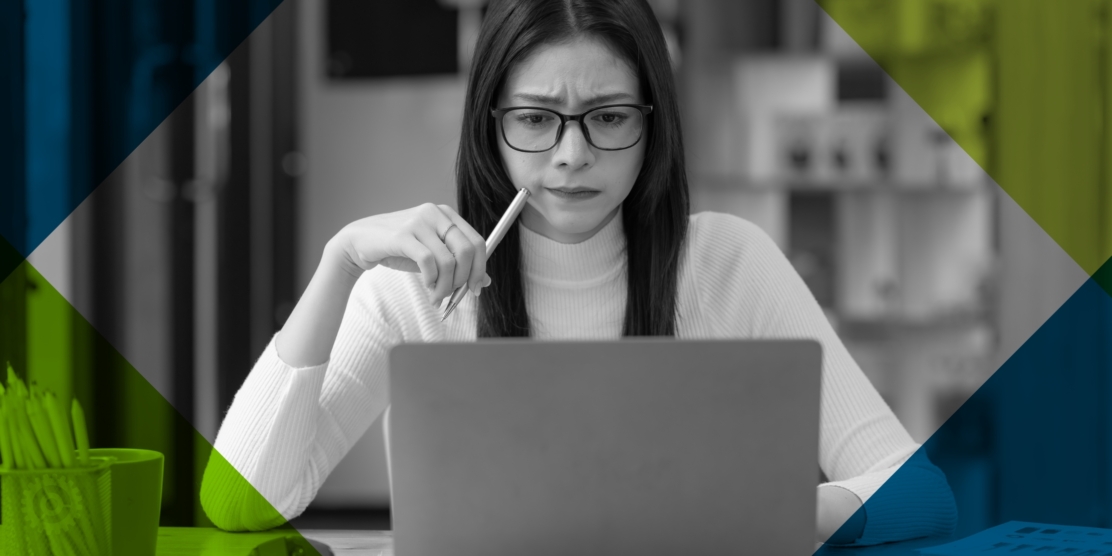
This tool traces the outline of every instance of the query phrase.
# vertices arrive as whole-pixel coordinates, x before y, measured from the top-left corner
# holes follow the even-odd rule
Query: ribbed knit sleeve
[[[438,309],[431,307],[417,275],[378,267],[362,275],[353,291],[327,364],[297,369],[284,363],[273,342],[263,351],[224,419],[202,483],[201,503],[214,524],[228,530],[259,530],[273,527],[302,513],[325,479],[387,405],[387,357],[390,348],[402,342],[469,341],[475,339],[475,305],[473,296],[466,296],[453,317],[442,324]],[[819,464],[831,481],[818,488],[845,488],[866,502],[866,526],[859,545],[946,532],[954,527],[956,509],[943,473],[916,452],[918,448],[842,345],[809,290],[771,239],[756,226],[732,216],[704,212],[692,217],[689,248],[680,274],[678,334],[681,338],[814,338],[824,345]],[[624,242],[619,217],[602,231],[581,244],[561,245],[535,234],[522,233],[527,303],[538,339],[619,338],[624,306]]]
[[[364,274],[351,295],[328,363],[312,367],[294,368],[283,362],[272,339],[235,397],[219,431],[202,484],[201,503],[210,519],[224,530],[260,530],[272,528],[301,514],[316,494],[324,480],[387,405],[387,356],[390,348],[404,340],[416,341],[436,339],[444,333],[431,308],[411,276],[379,267]]]
[[[948,533],[956,524],[956,506],[944,474],[923,457],[917,459],[914,467],[901,474],[900,491],[900,495],[869,503],[870,497],[919,449],[842,344],[813,295],[776,244],[758,227],[740,218],[716,213],[702,213],[693,217],[689,272],[698,298],[698,318],[689,324],[695,334],[716,337],[771,338],[807,338],[819,340],[823,348],[822,392],[821,396],[819,465],[831,481],[819,488],[842,487],[856,494],[866,505],[866,529],[856,544],[871,544]]]
[[[304,368],[291,368],[278,357],[272,339],[236,396],[214,444],[215,453],[206,469],[201,489],[201,503],[212,522],[224,530],[261,530],[273,528],[299,512],[297,508],[302,488],[290,489],[298,474],[312,473],[305,448],[314,440],[319,409],[318,402],[328,364]],[[278,467],[266,464],[279,457],[285,464]],[[314,482],[310,476],[305,484]]]

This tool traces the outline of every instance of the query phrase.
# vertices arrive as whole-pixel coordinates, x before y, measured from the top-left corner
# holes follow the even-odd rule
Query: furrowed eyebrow
[[[564,101],[564,97],[527,93],[515,93],[510,98],[528,102],[551,105],[561,105]],[[593,105],[604,104],[616,101],[632,101],[634,97],[628,93],[621,92],[599,95],[586,99],[582,104],[589,105]]]

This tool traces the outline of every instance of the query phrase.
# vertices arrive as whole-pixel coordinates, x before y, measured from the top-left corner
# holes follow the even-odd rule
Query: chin
[[[552,215],[549,221],[553,228],[564,234],[580,234],[587,233],[597,228],[604,221],[609,212],[601,214],[588,216],[581,214],[572,214],[568,213]]]

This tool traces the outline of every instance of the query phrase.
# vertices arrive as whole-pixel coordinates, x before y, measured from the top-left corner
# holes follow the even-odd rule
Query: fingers
[[[416,237],[430,252],[435,263],[436,271],[431,275],[423,272],[426,287],[430,290],[430,301],[435,305],[451,294],[454,289],[454,280],[456,264],[456,258],[441,239],[435,235],[434,230],[424,230],[417,233]]]
[[[427,203],[417,208],[418,223],[412,230],[414,237],[424,245],[432,255],[437,271],[432,275],[424,274],[426,288],[430,290],[429,296],[431,304],[435,305],[451,294],[454,289],[455,276],[457,264],[456,257],[447,245],[449,235],[453,235],[453,222],[435,204]]]
[[[476,252],[475,247],[457,227],[452,227],[445,238],[445,245],[455,258],[455,266],[452,285],[453,291],[459,287],[467,286]]]
[[[457,263],[455,281],[455,288],[466,284],[471,291],[477,295],[482,287],[486,285],[486,273],[485,268],[487,257],[485,239],[469,225],[457,212],[447,205],[439,205],[438,208],[456,227],[451,229],[445,239],[449,242],[448,246],[450,250],[458,255],[463,251],[466,262],[457,256]]]
[[[485,271],[486,257],[485,240],[461,217],[450,206],[426,204],[419,208],[418,222],[425,222],[411,228],[412,238],[423,247],[419,249],[414,245],[407,246],[413,255],[425,260],[413,259],[421,271],[426,286],[430,291],[430,302],[435,305],[441,302],[458,288],[467,287],[476,293],[490,283]]]
[[[426,288],[432,290],[435,288],[439,274],[438,262],[431,249],[415,237],[411,237],[406,241],[402,242],[402,252],[405,257],[416,263],[421,274]],[[433,299],[430,294],[430,301]]]

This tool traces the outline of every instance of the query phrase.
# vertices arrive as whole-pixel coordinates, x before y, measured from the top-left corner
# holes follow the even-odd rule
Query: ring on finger
[[[456,228],[456,226],[453,222],[440,236],[441,241],[445,241],[448,235],[453,228]]]

